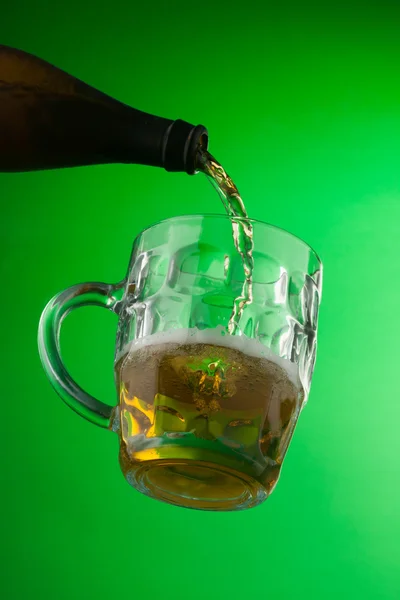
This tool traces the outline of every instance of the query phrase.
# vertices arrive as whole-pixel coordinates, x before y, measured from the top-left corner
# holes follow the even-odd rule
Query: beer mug
[[[117,433],[120,440],[120,466],[129,484],[146,495],[178,506],[208,510],[238,510],[253,507],[265,500],[274,488],[300,412],[307,399],[315,362],[317,323],[322,281],[322,265],[317,255],[305,242],[278,228],[252,219],[253,247],[252,300],[245,305],[234,335],[229,325],[235,300],[241,297],[245,277],[242,259],[235,246],[232,226],[241,220],[227,216],[182,216],[160,222],[144,230],[135,240],[126,278],[118,284],[86,283],[73,286],[54,297],[43,311],[39,328],[39,350],[43,366],[52,385],[64,401],[79,414],[94,423]],[[114,408],[87,394],[69,375],[60,357],[59,332],[63,317],[73,309],[86,305],[104,306],[118,316],[114,369],[119,404]]]

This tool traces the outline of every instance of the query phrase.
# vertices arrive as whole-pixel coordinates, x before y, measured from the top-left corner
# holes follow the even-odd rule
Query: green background
[[[400,13],[395,2],[322,3],[322,8],[302,3],[245,2],[235,8],[232,2],[97,2],[86,0],[58,4],[47,0],[2,4],[0,25],[0,42],[35,53],[106,92],[138,108],[164,116],[204,123],[210,131],[210,147],[237,182],[251,216],[284,227],[309,242],[322,256],[325,272],[317,365],[309,402],[301,417],[277,489],[263,506],[244,513],[215,514],[187,511],[152,501],[129,488],[118,469],[116,436],[84,421],[62,404],[43,375],[37,352],[36,333],[41,310],[52,295],[73,283],[89,280],[117,281],[124,276],[133,238],[142,228],[162,218],[187,213],[223,211],[217,196],[203,176],[191,177],[138,166],[104,166],[64,171],[0,176],[2,314],[1,318],[2,460],[2,598],[60,599],[169,598],[176,600],[264,598],[298,599],[398,599],[400,595],[399,355],[400,323]],[[112,367],[116,318],[106,311],[87,308],[67,318],[61,340],[67,365],[80,383],[104,401],[115,403]]]

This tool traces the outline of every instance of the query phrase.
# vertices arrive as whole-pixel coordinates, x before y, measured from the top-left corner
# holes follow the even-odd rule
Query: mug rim
[[[323,265],[322,261],[319,255],[312,246],[309,245],[305,240],[281,227],[257,219],[238,217],[233,217],[227,214],[201,213],[194,214],[179,215],[162,219],[142,229],[140,233],[135,236],[134,242],[145,232],[161,224],[184,219],[215,218],[244,221],[268,227],[268,228],[276,230],[285,234],[303,245],[314,254],[320,265]]]

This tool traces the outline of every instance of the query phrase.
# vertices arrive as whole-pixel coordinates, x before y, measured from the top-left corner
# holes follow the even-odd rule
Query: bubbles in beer
[[[220,498],[229,498],[237,478],[242,481],[244,473],[270,492],[277,481],[284,456],[302,404],[303,392],[298,380],[296,366],[288,360],[276,356],[259,342],[245,337],[223,336],[219,330],[200,331],[193,329],[159,333],[133,342],[118,355],[115,368],[120,398],[121,422],[121,464],[126,476],[150,461],[169,460],[171,465],[198,463],[208,465],[209,476],[221,477],[219,470],[228,469],[230,484],[220,489],[221,479],[217,487]],[[183,477],[182,473],[175,478],[172,470],[162,484],[169,494],[199,494],[198,473]],[[179,488],[184,480],[185,490]]]

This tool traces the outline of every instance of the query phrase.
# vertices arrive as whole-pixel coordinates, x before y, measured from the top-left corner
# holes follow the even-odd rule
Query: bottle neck
[[[198,165],[197,163],[199,150],[200,148],[206,150],[208,145],[208,133],[205,127],[201,125],[194,126],[182,120],[176,120],[171,123],[164,135],[162,156],[163,166],[167,171],[183,171],[191,175],[196,173]]]
[[[115,130],[116,140],[115,154],[120,154],[120,162],[141,164],[165,168],[168,172],[185,172],[189,174],[195,174],[198,168],[197,161],[199,149],[206,149],[208,145],[208,134],[206,128],[201,125],[195,126],[183,120],[171,120],[147,114],[132,108],[127,107],[126,122],[123,118]],[[129,115],[129,128],[126,127]]]

